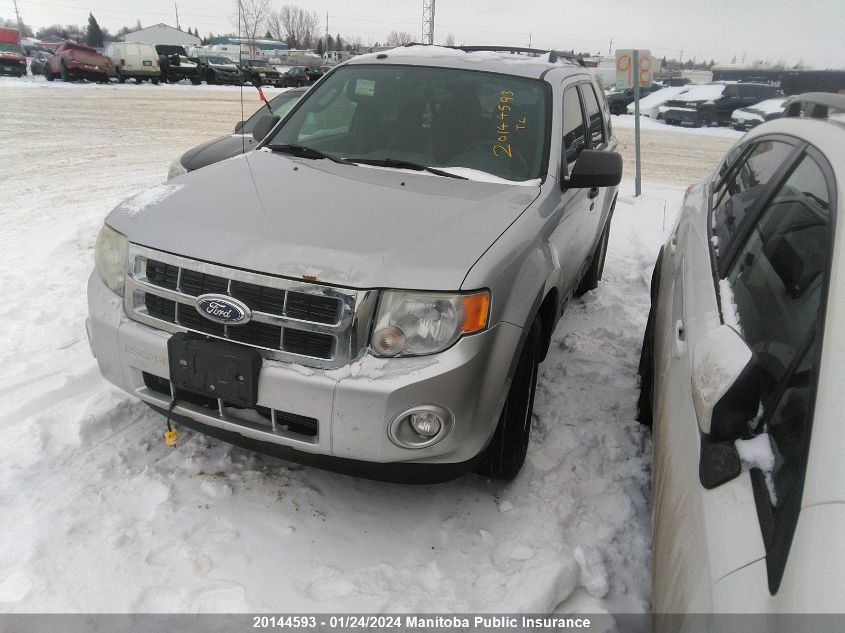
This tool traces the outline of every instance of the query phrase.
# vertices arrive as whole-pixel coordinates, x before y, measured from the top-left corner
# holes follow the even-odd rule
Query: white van
[[[112,42],[106,49],[106,55],[111,58],[115,75],[121,84],[129,78],[133,78],[139,83],[143,80],[149,80],[154,84],[158,84],[160,77],[160,69],[158,53],[152,45],[139,43],[125,42]]]

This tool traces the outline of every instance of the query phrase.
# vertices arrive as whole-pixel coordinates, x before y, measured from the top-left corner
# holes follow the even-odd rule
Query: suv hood
[[[459,290],[468,271],[482,254],[537,197],[540,186],[516,186],[454,179],[412,172],[335,164],[327,160],[305,160],[260,150],[216,164],[145,191],[114,208],[106,222],[135,243],[176,254],[228,266],[293,278],[316,277],[318,282],[360,288],[382,287],[436,290]]]

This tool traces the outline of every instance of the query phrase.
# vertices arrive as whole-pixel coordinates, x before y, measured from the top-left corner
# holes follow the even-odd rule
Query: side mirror
[[[740,438],[747,423],[757,416],[760,400],[760,378],[757,365],[752,352],[737,332],[729,326],[723,325],[710,331],[696,343],[693,355],[692,396],[700,431],[712,442],[733,441]]]
[[[265,115],[258,121],[253,130],[252,136],[254,140],[259,141],[263,140],[275,126],[279,122],[280,117],[273,115]]]
[[[569,177],[564,182],[564,186],[568,188],[587,188],[616,186],[620,183],[623,170],[623,161],[620,153],[585,149],[580,152]]]
[[[234,133],[238,133],[241,129],[243,126],[245,122],[242,120],[236,123],[234,127]]]

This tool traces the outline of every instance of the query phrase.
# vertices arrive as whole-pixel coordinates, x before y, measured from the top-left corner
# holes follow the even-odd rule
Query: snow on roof
[[[485,64],[489,65],[508,64],[523,67],[541,68],[545,69],[551,66],[572,66],[574,62],[566,57],[559,57],[556,62],[550,62],[550,53],[544,53],[534,56],[522,53],[513,53],[505,51],[473,51],[469,52],[454,48],[430,45],[413,45],[399,47],[379,52],[363,54],[355,57],[351,61],[355,63],[385,58],[394,59],[399,58],[404,60],[419,59],[437,61],[449,66],[449,61],[464,63]]]
[[[722,96],[726,86],[725,82],[718,84],[701,84],[690,87],[684,92],[676,96],[675,100],[688,102],[701,101],[706,101],[718,99]]]

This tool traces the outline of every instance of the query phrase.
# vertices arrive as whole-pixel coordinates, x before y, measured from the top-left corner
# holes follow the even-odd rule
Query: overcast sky
[[[655,56],[678,57],[683,49],[683,59],[714,59],[718,62],[765,60],[793,64],[801,60],[815,68],[845,68],[845,0],[438,0],[436,4],[435,43],[443,43],[448,34],[453,34],[458,45],[497,44],[527,46],[530,41],[534,47],[583,50],[607,53],[612,39],[614,48],[649,48]],[[421,39],[422,0],[270,0],[276,8],[287,2],[318,13],[323,24],[328,11],[330,33],[360,37],[365,45],[384,41],[391,30],[406,31]],[[161,22],[175,25],[174,0],[17,0],[22,19],[37,28],[55,23],[86,24],[88,11],[92,11],[100,24],[113,31],[140,19],[143,26]],[[235,0],[177,0],[182,29],[197,27],[201,34],[232,32]],[[0,17],[14,17],[13,0],[0,0]]]

